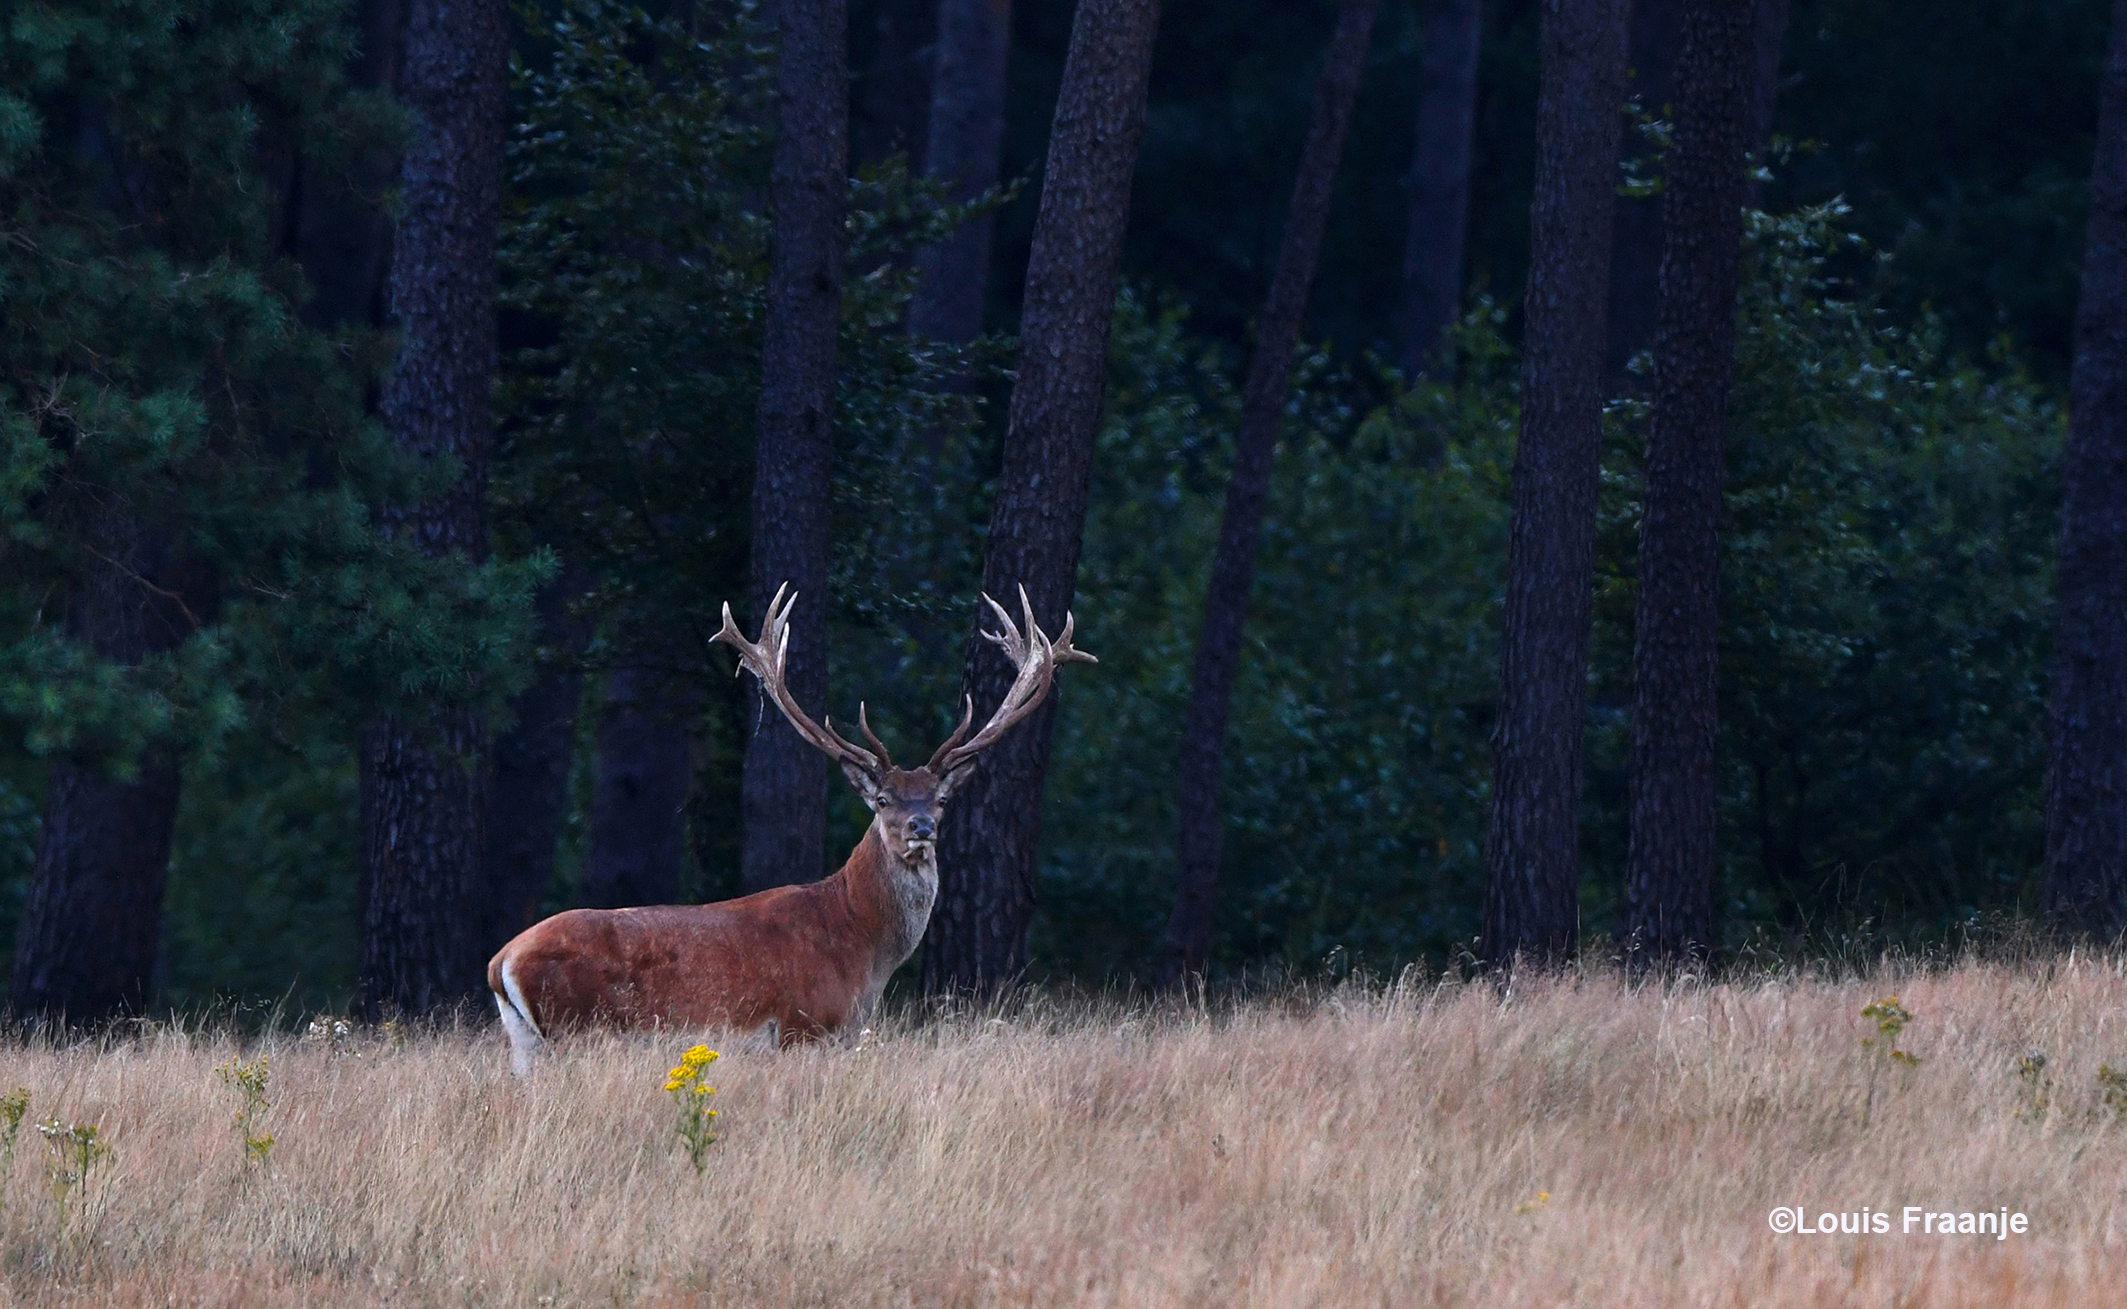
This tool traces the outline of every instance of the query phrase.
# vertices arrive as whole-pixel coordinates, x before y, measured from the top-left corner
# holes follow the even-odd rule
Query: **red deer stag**
[[[971,700],[957,729],[922,768],[896,769],[860,707],[859,722],[868,750],[809,718],[784,687],[791,604],[783,589],[772,602],[758,644],[745,640],[726,605],[717,641],[728,642],[802,738],[832,757],[876,817],[839,872],[811,884],[779,887],[717,904],[564,911],[531,927],[504,946],[489,963],[487,978],[512,1046],[512,1069],[522,1075],[549,1033],[578,1026],[722,1026],[786,1045],[863,1024],[892,972],[911,955],[924,934],[937,891],[936,832],[947,800],[971,774],[979,754],[1036,709],[1050,691],[1058,665],[1095,658],[1072,647],[1073,619],[1053,642],[1037,627],[1022,587],[1025,636],[999,604],[985,596],[1003,631],[983,634],[1017,665],[1017,677],[991,720],[970,738]]]

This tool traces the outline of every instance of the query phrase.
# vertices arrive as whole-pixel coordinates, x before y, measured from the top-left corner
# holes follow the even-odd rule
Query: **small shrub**
[[[0,1209],[4,1209],[6,1188],[12,1174],[20,1128],[29,1107],[30,1094],[27,1089],[19,1086],[4,1095],[0,1095]]]
[[[2108,1064],[2101,1064],[2096,1076],[2101,1090],[2104,1103],[2108,1109],[2121,1116],[2127,1116],[2127,1070],[2115,1069]]]
[[[60,1236],[64,1241],[71,1215],[88,1215],[95,1172],[112,1158],[112,1147],[102,1139],[100,1126],[92,1124],[65,1124],[55,1117],[38,1125],[50,1152],[47,1163],[48,1175],[58,1216]]]
[[[664,1088],[673,1098],[678,1110],[676,1130],[698,1174],[705,1170],[707,1151],[717,1138],[713,1125],[719,1111],[709,1107],[709,1098],[715,1094],[715,1088],[705,1085],[707,1066],[719,1058],[718,1053],[703,1045],[696,1045],[683,1053],[679,1065],[670,1070]]]
[[[2043,1117],[2050,1105],[2052,1082],[2046,1071],[2048,1058],[2044,1051],[2035,1050],[2019,1058],[2017,1065],[2018,1074],[2023,1084],[2025,1104],[2017,1110],[2016,1117],[2020,1119],[2033,1120]],[[2103,1081],[2102,1070],[2099,1079]]]
[[[267,1056],[262,1054],[248,1064],[232,1059],[217,1067],[217,1073],[223,1082],[237,1088],[242,1102],[234,1118],[246,1165],[256,1164],[262,1169],[267,1164],[274,1141],[273,1135],[255,1130],[271,1106],[267,1095],[269,1074]]]
[[[1882,1054],[1882,1059],[1871,1058],[1868,1090],[1864,1105],[1863,1128],[1871,1122],[1874,1095],[1879,1074],[1884,1064],[1889,1063],[1909,1073],[1920,1061],[1917,1056],[1896,1047],[1903,1029],[1915,1019],[1913,1013],[1905,1008],[1895,995],[1875,1001],[1862,1009],[1862,1016],[1876,1023],[1876,1034],[1862,1038],[1863,1048]]]

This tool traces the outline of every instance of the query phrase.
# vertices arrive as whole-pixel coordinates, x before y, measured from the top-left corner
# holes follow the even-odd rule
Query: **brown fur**
[[[535,924],[506,945],[488,964],[488,985],[507,1004],[502,971],[506,962],[540,1032],[547,1035],[587,1025],[713,1027],[752,1031],[773,1020],[783,1045],[838,1031],[876,998],[876,989],[914,947],[891,877],[924,878],[935,890],[935,865],[925,847],[914,864],[893,857],[876,821],[839,871],[816,883],[775,888],[717,904],[567,911]]]
[[[872,749],[858,747],[803,712],[784,686],[792,596],[783,588],[769,606],[759,643],[746,641],[725,605],[717,640],[730,644],[801,737],[834,758],[876,818],[840,871],[810,885],[777,888],[714,905],[568,911],[543,921],[513,939],[491,960],[487,976],[512,1047],[512,1068],[523,1074],[546,1035],[586,1025],[710,1027],[773,1032],[780,1044],[816,1038],[862,1022],[876,1003],[890,974],[912,954],[923,934],[937,893],[936,834],[946,800],[970,776],[978,754],[1043,702],[1060,663],[1097,661],[1071,645],[1074,624],[1069,616],[1054,643],[1036,625],[1023,587],[1024,635],[999,604],[985,596],[1001,631],[983,634],[1010,658],[1018,674],[989,723],[971,737],[973,702],[965,701],[960,725],[923,768],[896,769],[859,708],[859,725]]]

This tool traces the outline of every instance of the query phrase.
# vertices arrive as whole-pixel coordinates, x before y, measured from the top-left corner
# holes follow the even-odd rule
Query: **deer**
[[[1069,614],[1053,642],[1037,625],[1023,586],[1019,590],[1025,633],[993,598],[983,595],[1001,630],[980,633],[1016,665],[1016,677],[989,722],[970,736],[975,709],[969,696],[957,728],[921,768],[898,769],[859,706],[858,727],[869,749],[835,732],[829,716],[815,724],[784,685],[794,596],[785,584],[769,605],[758,641],[747,641],[724,604],[722,628],[712,639],[737,649],[740,672],[749,671],[801,738],[830,757],[875,817],[841,869],[823,879],[709,904],[569,910],[542,920],[508,942],[489,962],[487,979],[511,1048],[511,1071],[523,1077],[553,1034],[578,1028],[725,1028],[774,1050],[864,1028],[893,972],[912,955],[926,929],[938,890],[937,835],[946,803],[973,773],[980,754],[1044,703],[1061,664],[1099,661],[1071,645],[1076,621]]]

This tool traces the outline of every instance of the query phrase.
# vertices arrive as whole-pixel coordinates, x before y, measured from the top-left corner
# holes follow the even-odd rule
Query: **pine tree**
[[[18,9],[0,39],[0,207],[11,230],[0,329],[0,551],[0,714],[50,766],[44,832],[10,986],[15,1008],[90,1022],[145,999],[181,762],[213,754],[239,724],[302,714],[332,720],[348,705],[383,706],[442,688],[472,696],[504,683],[521,654],[524,570],[457,568],[375,537],[374,507],[419,483],[365,415],[364,396],[380,375],[380,342],[359,332],[335,339],[302,325],[308,289],[282,249],[295,217],[286,181],[302,162],[375,143],[394,117],[378,99],[349,93],[343,71],[352,53],[339,5],[278,0],[151,3]]]
[[[1734,341],[1746,160],[1757,67],[1752,44],[1752,0],[1686,0],[1674,143],[1665,164],[1658,323],[1638,562],[1625,933],[1630,950],[1670,960],[1707,955],[1714,945],[1718,619],[1720,510]]]
[[[2049,706],[2050,743],[2047,807],[2047,910],[2062,929],[2112,939],[2127,931],[2127,0],[2115,0],[2103,77],[2072,381],[2072,421],[2064,456],[2054,667]]]
[[[1223,831],[1218,792],[1226,746],[1227,725],[1254,576],[1256,551],[1271,479],[1272,463],[1290,392],[1289,377],[1327,221],[1331,191],[1355,102],[1376,12],[1377,0],[1344,0],[1320,74],[1309,129],[1289,207],[1279,261],[1261,321],[1244,392],[1242,416],[1192,676],[1189,713],[1178,769],[1177,893],[1164,942],[1161,975],[1170,983],[1187,974],[1202,975],[1210,949]]]
[[[768,194],[772,221],[750,525],[750,611],[758,620],[780,587],[788,585],[802,597],[813,620],[795,626],[787,674],[788,691],[807,712],[822,713],[828,690],[827,641],[829,526],[837,343],[845,249],[843,211],[848,187],[846,5],[843,0],[780,0],[777,24],[776,140]],[[760,717],[749,741],[742,787],[743,827],[742,883],[748,891],[823,877],[828,762],[777,713]]]
[[[1408,376],[1444,373],[1449,361],[1444,337],[1459,311],[1469,208],[1479,50],[1483,12],[1482,0],[1428,0],[1422,42],[1423,68],[1410,181],[1411,196],[1403,262],[1402,366]]]
[[[1010,0],[940,0],[925,165],[930,175],[946,183],[953,199],[968,202],[997,183],[1005,118],[1005,93],[1012,15]],[[991,211],[974,214],[947,239],[923,252],[923,278],[910,305],[909,326],[917,335],[960,343],[972,339],[982,328],[996,216]]]
[[[1008,598],[1024,586],[1044,630],[1060,629],[1074,591],[1106,374],[1106,351],[1138,146],[1143,127],[1159,0],[1084,0],[1076,10],[1027,275],[1020,359],[987,541],[982,586],[991,597]],[[926,990],[986,989],[1008,984],[1026,967],[1040,807],[1056,704],[1054,695],[1019,728],[993,748],[946,816],[940,836],[940,888],[924,951]],[[987,641],[971,630],[963,662],[963,691],[982,714],[1001,702],[1012,673]]]
[[[402,340],[382,394],[382,415],[401,451],[438,470],[439,485],[417,497],[384,505],[379,515],[384,534],[431,557],[475,566],[489,556],[487,482],[493,427],[489,398],[495,361],[496,245],[502,183],[508,24],[504,0],[411,0],[398,93],[412,118],[400,167],[400,206],[394,232],[387,308]],[[483,963],[478,878],[485,853],[486,718],[472,705],[442,701],[381,715],[364,729],[362,742],[363,916],[359,987],[363,1009],[373,1019],[393,1010],[422,1014],[457,1001],[478,987]]]
[[[1621,0],[1547,0],[1542,12],[1542,66],[1521,398],[1521,432],[1513,473],[1508,575],[1503,621],[1500,706],[1494,737],[1494,784],[1487,842],[1482,955],[1489,964],[1510,963],[1519,953],[1546,960],[1571,955],[1578,941],[1579,821],[1584,710],[1601,435],[1603,334],[1628,6]]]

